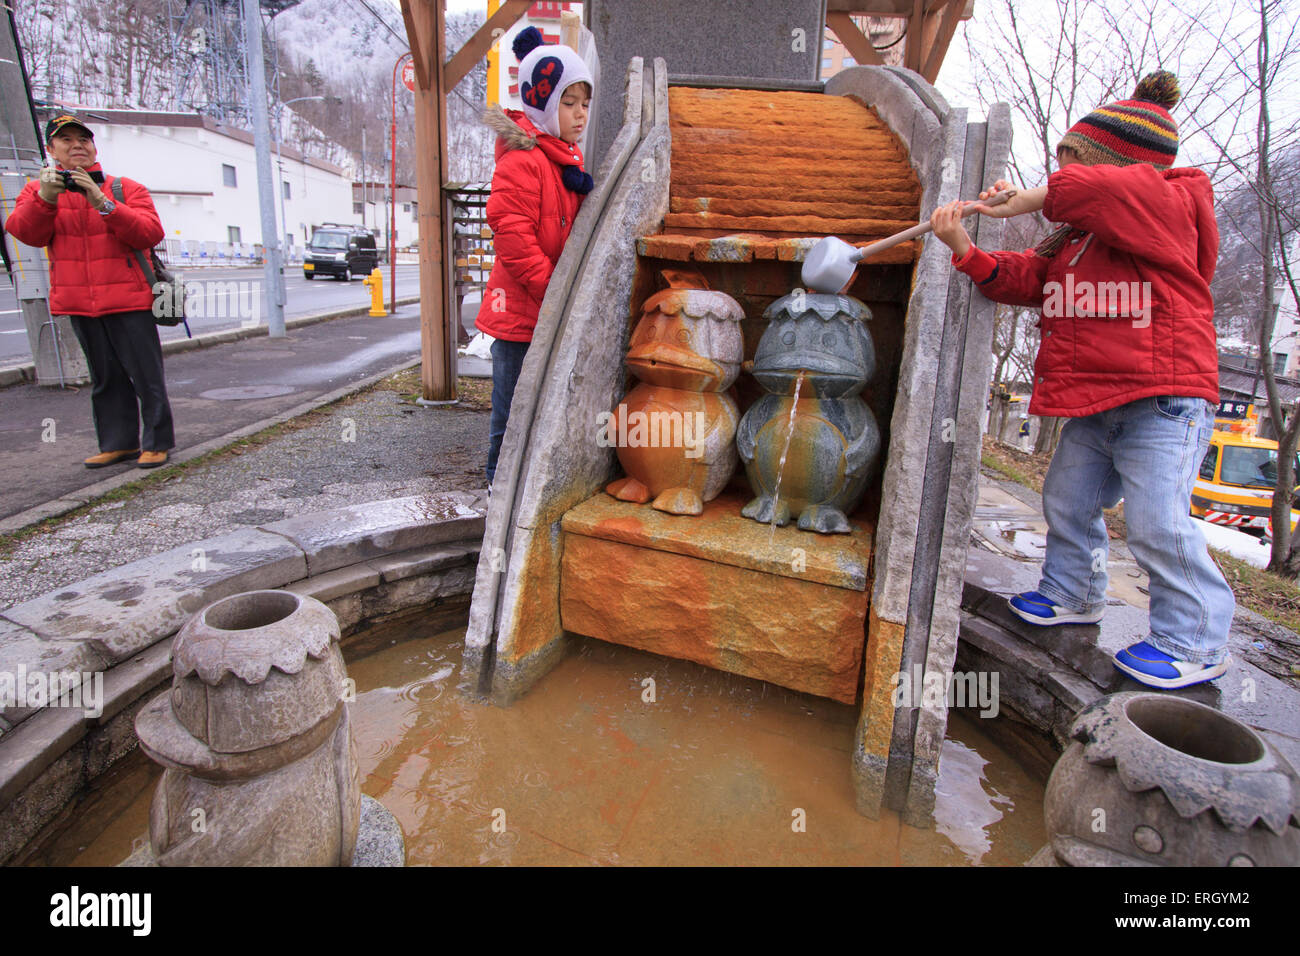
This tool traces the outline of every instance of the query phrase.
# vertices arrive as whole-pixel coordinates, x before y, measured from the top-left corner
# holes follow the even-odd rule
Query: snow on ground
[[[1201,520],[1198,524],[1209,546],[1225,552],[1258,568],[1266,568],[1270,555],[1270,546],[1258,538],[1229,527],[1214,524]]]

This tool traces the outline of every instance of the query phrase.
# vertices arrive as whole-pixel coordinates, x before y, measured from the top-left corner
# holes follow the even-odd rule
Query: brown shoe
[[[140,453],[136,465],[140,468],[156,468],[166,463],[168,459],[168,453],[165,451],[145,451]]]
[[[108,466],[130,458],[135,458],[139,453],[139,449],[101,452],[84,460],[85,467],[93,469]]]

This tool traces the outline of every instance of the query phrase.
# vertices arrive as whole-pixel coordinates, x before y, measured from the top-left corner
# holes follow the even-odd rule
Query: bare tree
[[[1243,37],[1228,37],[1224,41],[1236,48],[1233,61],[1255,118],[1253,137],[1242,149],[1236,138],[1210,131],[1225,165],[1233,169],[1250,188],[1257,211],[1259,231],[1258,344],[1270,415],[1278,433],[1277,481],[1272,504],[1273,543],[1268,569],[1294,579],[1300,572],[1300,539],[1293,545],[1290,516],[1295,483],[1295,454],[1300,435],[1300,409],[1283,406],[1271,358],[1279,293],[1289,295],[1292,306],[1300,310],[1300,291],[1296,279],[1300,266],[1292,249],[1300,222],[1293,170],[1286,170],[1300,140],[1300,121],[1293,115],[1282,125],[1275,124],[1274,105],[1288,94],[1297,77],[1296,68],[1300,54],[1300,17],[1280,0],[1254,0],[1255,29]]]
[[[15,20],[34,95],[46,100],[73,100],[82,105],[106,107],[157,107],[171,103],[171,39],[166,0],[13,0]]]
[[[338,143],[354,156],[360,156],[362,126],[366,131],[367,148],[371,158],[382,156],[389,139],[392,105],[391,59],[383,73],[335,69],[325,76],[311,56],[297,59],[282,41],[280,56],[282,66],[281,89],[283,99],[321,95],[329,98],[328,102],[313,101],[295,104],[303,122],[296,132],[296,147],[336,162],[342,158],[330,152],[331,144]],[[494,160],[492,135],[480,124],[486,97],[486,62],[480,61],[448,95],[447,120],[449,174],[452,181],[480,181],[490,179]],[[399,83],[397,90],[397,164],[399,181],[410,183],[414,162],[414,100]],[[482,13],[448,15],[446,22],[448,51],[458,51],[483,22]]]
[[[481,59],[449,94],[447,99],[448,153],[452,181],[477,182],[490,181],[495,164],[494,149],[495,137],[481,122],[487,94],[487,74],[486,59]],[[447,48],[450,53],[462,48],[483,22],[483,15],[467,13],[447,17]],[[511,51],[507,48],[502,50],[503,57],[512,57]]]
[[[1027,187],[1043,183],[1053,164],[1056,143],[1069,125],[1082,96],[1091,104],[1094,97],[1084,96],[1092,80],[1083,65],[1090,52],[1089,30],[1085,28],[1086,9],[1079,0],[1037,1],[1030,10],[1022,0],[1001,0],[998,10],[986,22],[999,24],[1001,30],[977,43],[969,29],[965,34],[972,66],[972,86],[982,108],[999,101],[1009,103],[1019,131],[1029,130],[1029,140],[1017,138],[1008,164],[1012,180]],[[1025,224],[1043,236],[1051,227],[1038,212]],[[1043,422],[1035,451],[1053,431],[1049,422]],[[1050,453],[1055,443],[1041,450]]]
[[[171,57],[173,40],[167,0],[11,0],[23,53],[35,96],[40,100],[73,102],[90,107],[186,109],[175,100]],[[392,62],[404,49],[402,20],[396,9],[381,3],[373,7],[392,27],[392,33],[371,17],[362,17],[357,40],[381,51],[363,60],[332,62],[326,76],[315,59],[295,56],[287,35],[277,37],[281,102],[305,96],[325,96],[328,100],[303,102],[290,108],[299,119],[288,118],[286,143],[338,164],[361,156],[361,131],[365,128],[368,166],[377,171],[389,140]],[[481,180],[490,178],[493,164],[493,139],[480,122],[486,95],[486,65],[481,61],[448,96],[448,144],[452,179]],[[399,85],[397,103],[399,180],[411,181],[402,171],[414,169],[414,101]],[[458,50],[484,20],[483,12],[447,16],[448,50]]]

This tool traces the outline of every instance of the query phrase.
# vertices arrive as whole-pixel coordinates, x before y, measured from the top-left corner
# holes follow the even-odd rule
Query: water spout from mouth
[[[802,384],[807,370],[801,369],[798,373],[795,384],[789,417],[787,434],[779,461],[777,478],[774,490],[772,515],[770,525],[769,544],[773,542],[779,507],[779,495],[781,483],[794,428],[794,422]]]

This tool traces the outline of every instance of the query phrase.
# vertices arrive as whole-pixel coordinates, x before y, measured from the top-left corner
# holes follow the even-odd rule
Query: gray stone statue
[[[160,866],[237,865],[350,866],[358,833],[361,798],[357,763],[344,696],[346,673],[335,615],[320,601],[283,591],[255,591],[223,599],[198,612],[180,631],[173,646],[173,687],[153,700],[136,716],[136,731],[145,753],[166,768],[155,792],[150,812],[150,841],[154,858]]]
[[[880,433],[873,415],[859,394],[875,373],[873,341],[865,323],[871,311],[859,300],[845,295],[807,293],[797,290],[773,302],[763,314],[770,321],[757,347],[751,372],[768,391],[744,414],[736,434],[737,448],[756,496],[741,512],[748,518],[783,525],[796,516],[799,529],[828,533],[847,533],[851,530],[847,517],[859,501],[872,477],[880,448]]]

